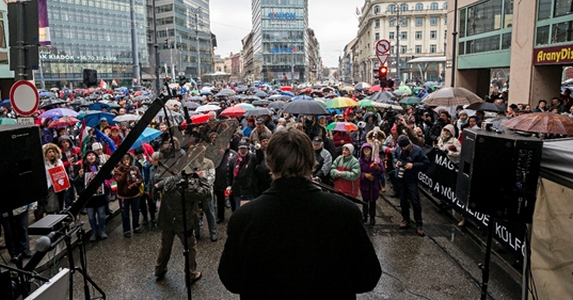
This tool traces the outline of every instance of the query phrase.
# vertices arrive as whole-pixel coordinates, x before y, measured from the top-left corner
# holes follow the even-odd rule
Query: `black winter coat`
[[[242,299],[356,299],[356,294],[370,291],[376,286],[381,275],[381,267],[373,246],[362,223],[361,212],[355,204],[336,195],[323,192],[305,178],[281,178],[273,181],[270,188],[261,196],[237,209],[231,217],[227,227],[228,235],[218,269],[219,276],[222,282],[229,291],[240,294]]]
[[[237,161],[238,155],[233,157],[229,162],[229,165],[227,173],[227,186],[232,186],[232,196],[253,196],[256,194],[255,177],[255,170],[256,164],[255,157],[250,151],[245,158],[245,161],[240,165],[238,176],[234,178],[234,168]]]

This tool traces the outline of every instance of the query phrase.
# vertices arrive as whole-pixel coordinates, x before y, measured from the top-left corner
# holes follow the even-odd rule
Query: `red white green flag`
[[[119,86],[117,80],[116,79],[112,79],[112,81],[111,85],[114,86]]]
[[[99,88],[103,90],[107,90],[108,88],[108,84],[102,79],[100,79],[100,81]]]
[[[90,137],[89,132],[90,127],[89,127],[84,123],[86,122],[82,120],[82,129],[80,133],[79,139],[80,141],[80,147],[82,154],[82,156],[85,156],[86,151],[88,142],[90,141]]]

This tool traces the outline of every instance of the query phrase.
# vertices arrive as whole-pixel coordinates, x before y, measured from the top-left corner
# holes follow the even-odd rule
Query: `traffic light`
[[[378,76],[380,80],[386,80],[388,72],[388,68],[386,66],[382,66],[378,68]]]

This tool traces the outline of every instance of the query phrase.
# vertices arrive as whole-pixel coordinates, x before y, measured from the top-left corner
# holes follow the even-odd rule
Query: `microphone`
[[[57,241],[59,233],[57,232],[50,232],[47,236],[43,236],[37,239],[35,243],[35,249],[40,252],[44,252],[49,251],[51,247],[53,242]]]

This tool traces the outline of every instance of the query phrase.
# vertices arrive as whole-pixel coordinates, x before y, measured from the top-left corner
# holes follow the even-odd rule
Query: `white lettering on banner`
[[[504,226],[496,222],[495,227],[495,232],[498,237],[506,243],[512,248],[516,251],[518,252],[521,250],[522,255],[525,255],[525,245],[519,238],[513,237],[512,232],[511,232]]]
[[[44,61],[75,61],[90,62],[94,61],[107,62],[113,62],[117,61],[117,57],[113,56],[101,56],[79,55],[62,55],[46,53],[40,53],[40,59]]]
[[[435,160],[435,164],[438,165],[442,166],[449,169],[450,170],[455,170],[456,172],[458,171],[456,167],[452,161],[448,158],[439,154],[436,154]]]

